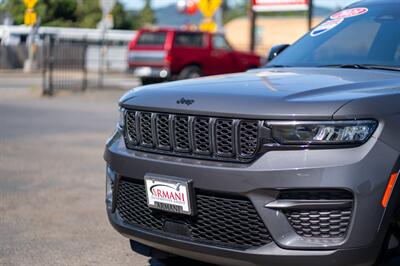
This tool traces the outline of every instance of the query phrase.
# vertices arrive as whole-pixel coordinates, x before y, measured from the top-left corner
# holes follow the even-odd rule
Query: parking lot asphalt
[[[102,156],[105,140],[112,133],[117,117],[117,101],[123,91],[112,91],[90,92],[83,94],[64,95],[53,98],[41,98],[37,91],[18,88],[7,90],[0,88],[0,265],[148,265],[148,259],[130,252],[128,240],[116,233],[110,226],[106,217],[104,201],[104,174],[105,166]]]
[[[0,266],[19,265],[103,265],[164,266],[165,264],[153,259],[149,259],[132,252],[128,240],[114,231],[107,219],[104,200],[105,166],[103,155],[105,141],[112,133],[116,125],[118,114],[118,100],[125,90],[90,90],[84,93],[73,93],[63,92],[53,98],[43,98],[38,84],[41,80],[37,77],[29,77],[14,79],[0,74]],[[202,263],[184,260],[174,260],[173,265],[205,266]]]
[[[43,98],[39,88],[29,85],[40,82],[39,78],[14,79],[0,75],[0,266],[19,265],[33,265],[105,265],[160,266],[166,265],[153,259],[149,259],[132,252],[127,239],[115,232],[109,224],[106,216],[104,200],[105,164],[102,157],[106,139],[112,134],[117,120],[117,102],[124,90],[90,90],[84,93],[63,93],[52,98]],[[198,262],[183,260],[174,260],[171,265],[207,266]],[[384,265],[400,265],[400,257]]]

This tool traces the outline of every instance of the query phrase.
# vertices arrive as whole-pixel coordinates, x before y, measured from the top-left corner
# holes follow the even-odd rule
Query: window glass
[[[214,49],[231,50],[231,48],[230,46],[224,37],[225,36],[219,35],[215,35],[213,39],[213,45]]]
[[[373,21],[366,22],[355,22],[351,27],[347,27],[334,36],[328,41],[322,44],[317,48],[315,50],[312,56],[312,61],[320,61],[325,60],[332,64],[339,63],[345,58],[351,58],[351,60],[357,60],[357,62],[361,62],[367,59],[372,45],[379,29],[379,24]],[[357,41],[343,41],[346,40],[352,40],[355,36],[356,31],[356,35]]]
[[[137,40],[137,45],[146,46],[155,46],[164,45],[166,38],[167,33],[165,32],[143,32],[139,37],[138,42]]]
[[[201,33],[176,33],[174,43],[174,45],[178,46],[195,47],[203,47],[204,45],[204,35]]]
[[[335,22],[334,26],[328,30],[322,26],[319,33],[317,28],[311,34],[309,33],[273,60],[269,65],[293,66],[308,67],[330,65],[365,64],[366,65],[380,65],[400,67],[400,10],[398,3],[388,2],[377,5],[365,6],[368,8],[368,12],[364,14],[335,21],[331,19],[326,20],[329,23]]]

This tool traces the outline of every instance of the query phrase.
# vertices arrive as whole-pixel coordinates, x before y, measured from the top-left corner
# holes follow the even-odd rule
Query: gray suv
[[[106,201],[109,220],[116,230],[130,239],[133,250],[142,254],[166,259],[170,256],[181,256],[220,265],[260,265],[283,266],[300,265],[377,265],[397,254],[399,247],[399,193],[400,185],[397,181],[400,165],[400,5],[398,0],[369,0],[359,2],[331,16],[292,46],[278,46],[271,50],[271,62],[264,68],[240,74],[219,76],[141,87],[127,93],[119,101],[121,117],[115,132],[107,143],[104,157],[107,163],[107,190]]]

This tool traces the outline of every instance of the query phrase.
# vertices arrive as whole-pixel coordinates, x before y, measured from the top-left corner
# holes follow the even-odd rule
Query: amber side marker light
[[[399,175],[399,173],[393,173],[390,178],[388,183],[383,197],[381,203],[384,208],[388,207],[387,206],[392,193],[396,182]]]

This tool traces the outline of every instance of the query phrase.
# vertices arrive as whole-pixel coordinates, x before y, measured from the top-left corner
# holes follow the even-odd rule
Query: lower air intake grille
[[[347,231],[351,217],[351,209],[345,209],[343,210],[310,210],[302,211],[304,210],[294,211],[286,211],[284,212],[289,222],[292,226],[298,235],[309,238],[343,238]]]
[[[250,201],[246,199],[236,199],[204,194],[198,192],[196,196],[197,214],[195,217],[184,216],[162,212],[154,211],[148,208],[147,203],[144,184],[123,179],[119,182],[116,203],[116,211],[125,222],[144,229],[162,234],[166,234],[178,238],[186,239],[195,242],[204,243],[216,246],[224,246],[237,249],[245,249],[253,247],[259,247],[269,243],[272,241],[270,234]],[[181,229],[179,233],[175,232],[171,233],[167,226],[172,223],[179,225]]]
[[[296,233],[304,238],[313,239],[341,239],[345,237],[349,226],[352,214],[353,194],[347,190],[335,189],[327,189],[323,190],[289,190],[283,191],[279,194],[278,199],[283,200],[292,200],[313,201],[328,202],[334,200],[345,200],[350,202],[349,206],[324,209],[318,208],[298,209],[284,210],[283,212]]]

